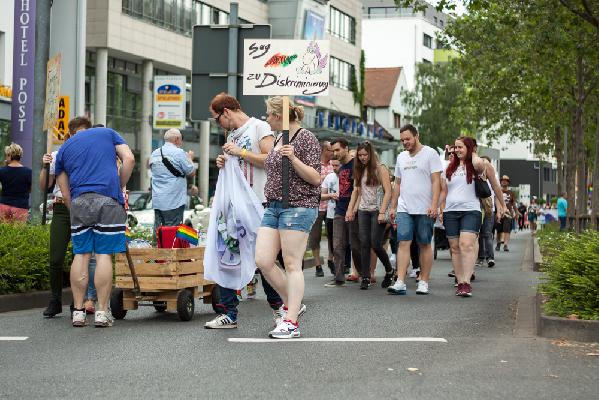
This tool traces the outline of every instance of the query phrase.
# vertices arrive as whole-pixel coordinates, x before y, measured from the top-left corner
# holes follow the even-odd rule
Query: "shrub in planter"
[[[49,254],[49,241],[50,231],[49,226],[21,224],[0,224],[0,294],[27,292],[35,290],[44,290],[49,288],[48,266]],[[65,271],[69,268],[72,258],[69,249],[65,262]],[[68,279],[64,282],[69,284]]]
[[[564,317],[575,315],[582,319],[599,320],[599,231],[587,231],[580,235],[569,233],[548,232],[539,236],[539,241],[544,257],[543,271],[545,275],[541,287],[541,293],[548,297],[545,306],[545,313]]]

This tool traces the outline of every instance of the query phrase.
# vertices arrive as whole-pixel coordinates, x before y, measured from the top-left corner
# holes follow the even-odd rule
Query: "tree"
[[[361,118],[365,121],[367,120],[366,116],[365,97],[365,53],[362,48],[361,53],[359,68],[359,82],[358,82],[355,71],[355,69],[351,76],[351,81],[350,85],[353,96],[354,103],[359,105]]]
[[[417,66],[415,91],[406,92],[403,98],[410,114],[407,118],[411,118],[428,145],[442,148],[447,144],[453,143],[458,136],[472,132],[472,125],[456,119],[455,110],[458,105],[456,101],[465,91],[464,83],[455,64],[451,62],[435,64],[422,63]]]

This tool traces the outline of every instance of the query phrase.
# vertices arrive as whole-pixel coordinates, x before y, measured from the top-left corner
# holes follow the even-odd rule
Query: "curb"
[[[543,261],[542,255],[540,249],[540,247],[538,243],[538,239],[535,237],[533,237],[533,271],[537,272],[540,271]]]
[[[599,342],[599,320],[573,320],[565,318],[545,315],[542,311],[541,294],[537,293],[535,301],[535,307],[537,335],[542,337],[554,339],[563,339],[581,342]]]
[[[46,307],[48,304],[51,291],[37,291],[33,292],[16,294],[0,295],[0,313],[25,310],[29,309],[42,308]],[[72,293],[70,288],[64,288],[62,294],[62,302],[63,306],[72,303]]]

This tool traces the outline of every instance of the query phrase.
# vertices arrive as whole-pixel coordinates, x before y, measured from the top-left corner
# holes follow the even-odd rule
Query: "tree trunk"
[[[557,184],[557,192],[560,196],[564,189],[563,172],[563,133],[560,125],[555,126],[555,141],[554,152],[557,164],[557,172],[556,176]]]
[[[576,188],[577,193],[576,200],[576,216],[586,215],[587,213],[586,167],[586,154],[584,142],[583,114],[584,110],[584,85],[583,56],[579,54],[576,60],[577,95],[575,113],[575,126],[576,146],[575,150],[576,164]]]
[[[572,109],[571,124],[567,137],[567,150],[566,154],[567,156],[565,172],[565,182],[568,205],[568,217],[574,217],[575,213],[575,194],[576,160],[574,156],[575,152],[575,145],[576,137],[574,133],[575,131],[575,124],[574,109]]]
[[[597,227],[599,215],[599,112],[597,115],[597,125],[595,135],[595,150],[593,166],[593,171],[592,180],[593,188],[592,203],[591,203],[593,214],[595,218],[595,227]]]

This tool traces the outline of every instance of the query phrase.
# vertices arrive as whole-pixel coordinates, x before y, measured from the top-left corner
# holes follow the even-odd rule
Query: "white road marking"
[[[7,336],[0,336],[0,341],[23,341],[28,339],[28,337]]]
[[[257,338],[229,338],[228,341],[235,343],[280,343],[309,342],[432,342],[447,343],[447,340],[443,338],[423,337],[407,337],[385,338],[346,338],[343,337],[339,338],[297,338],[285,340],[283,339]]]

